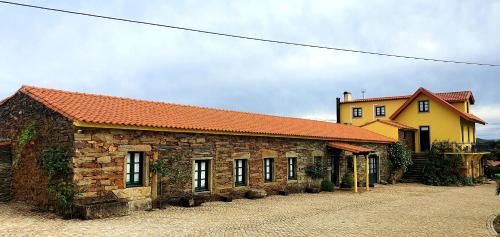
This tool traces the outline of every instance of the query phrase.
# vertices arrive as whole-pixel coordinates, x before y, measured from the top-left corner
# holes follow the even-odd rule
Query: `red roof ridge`
[[[412,95],[407,95],[391,96],[375,97],[359,99],[355,99],[350,101],[344,101],[340,103],[348,103],[365,102],[376,101],[387,100],[391,100],[406,99],[411,98]],[[471,98],[472,100],[472,104],[474,104],[474,99],[472,91],[468,90],[464,90],[462,91],[457,91],[441,92],[433,93],[436,95],[442,97],[442,96],[446,96],[452,94],[467,94],[463,97],[465,98],[457,99],[451,99],[445,101],[454,102],[464,101],[467,99]]]

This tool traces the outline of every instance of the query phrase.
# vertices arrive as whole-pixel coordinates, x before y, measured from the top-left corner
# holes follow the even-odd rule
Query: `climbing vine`
[[[33,122],[25,128],[20,135],[19,140],[17,146],[16,153],[15,157],[13,161],[13,167],[17,166],[17,162],[21,157],[25,150],[27,144],[35,139],[37,135],[38,125],[36,122]]]
[[[39,164],[43,172],[49,178],[48,187],[49,193],[53,198],[58,209],[65,218],[72,218],[74,214],[74,199],[80,192],[76,184],[72,180],[71,156],[69,154],[63,147],[59,147],[55,149],[48,149],[43,151],[39,160]]]
[[[190,164],[189,162],[182,162],[183,160],[182,156],[178,155],[174,156],[167,156],[160,158],[156,160],[150,165],[150,169],[152,173],[160,174],[163,177],[168,179],[169,184],[176,186],[182,185],[186,182],[191,179]]]
[[[406,172],[407,168],[411,165],[413,164],[412,157],[412,151],[405,145],[399,142],[395,142],[397,143],[390,144],[388,148],[388,156],[390,163],[390,173],[391,179],[395,180],[395,176],[397,172],[401,171]]]

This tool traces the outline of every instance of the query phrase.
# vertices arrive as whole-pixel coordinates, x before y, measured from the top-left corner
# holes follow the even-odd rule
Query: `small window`
[[[423,101],[418,101],[418,108],[419,112],[429,112],[429,100],[421,100]]]
[[[385,106],[375,106],[375,116],[384,116],[386,115],[385,110]]]
[[[353,117],[356,118],[361,118],[362,116],[362,108],[354,108],[352,109],[353,113]]]
[[[466,109],[467,113],[470,113],[469,103],[467,101],[466,103]]]
[[[313,159],[314,163],[317,164],[321,164],[322,162],[322,157],[320,156],[314,156]]]
[[[295,157],[292,157],[288,158],[288,179],[291,180],[296,180],[297,178],[297,158]]]
[[[194,178],[195,186],[195,191],[197,192],[201,192],[208,191],[209,189],[209,171],[210,173],[209,164],[210,160],[195,160],[195,169],[194,173],[195,179]]]
[[[247,160],[245,159],[239,159],[235,160],[235,167],[234,174],[235,182],[235,186],[246,186],[247,184]]]
[[[272,158],[265,158],[264,161],[264,181],[267,182],[272,182],[274,179],[274,159]]]
[[[143,153],[141,152],[129,152],[127,155],[126,176],[126,187],[138,187],[143,186],[142,175],[143,177]]]

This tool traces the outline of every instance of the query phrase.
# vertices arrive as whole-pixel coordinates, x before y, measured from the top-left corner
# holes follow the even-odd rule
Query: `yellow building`
[[[476,140],[476,123],[483,124],[487,123],[471,113],[471,107],[474,103],[473,93],[469,91],[438,93],[433,93],[423,88],[419,88],[413,95],[358,99],[353,99],[350,92],[344,92],[344,100],[337,99],[337,122],[356,125],[398,140],[410,147],[415,153],[428,151],[433,141],[446,140],[460,144],[464,148],[470,149]]]

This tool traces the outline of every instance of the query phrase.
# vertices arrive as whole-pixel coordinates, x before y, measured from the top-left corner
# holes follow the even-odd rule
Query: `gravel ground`
[[[344,235],[351,236],[488,236],[486,221],[489,215],[500,213],[500,196],[495,196],[495,185],[489,184],[472,187],[434,187],[415,184],[397,184],[399,185],[379,186],[369,193],[357,193],[339,191],[332,193],[308,194],[295,194],[288,196],[272,196],[259,200],[236,199],[231,203],[216,202],[206,203],[199,207],[191,208],[170,207],[163,210],[136,212],[126,217],[87,221],[75,220],[63,220],[52,214],[32,212],[31,208],[18,203],[0,204],[0,235],[5,236],[338,236]]]

